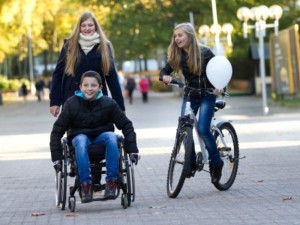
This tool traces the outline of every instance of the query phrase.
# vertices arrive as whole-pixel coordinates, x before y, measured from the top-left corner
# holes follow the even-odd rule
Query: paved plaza
[[[265,117],[262,112],[262,102],[260,97],[252,96],[227,97],[227,108],[217,113],[217,119],[232,120],[238,134],[240,145],[240,155],[247,157],[240,162],[237,178],[231,189],[222,192],[217,190],[210,182],[209,174],[205,172],[197,173],[194,178],[187,179],[181,192],[176,199],[169,199],[166,192],[166,181],[169,159],[175,135],[175,131],[180,108],[181,99],[172,93],[159,94],[150,92],[149,103],[143,103],[140,94],[136,91],[133,104],[126,103],[126,114],[133,122],[136,130],[141,157],[139,164],[135,167],[136,199],[129,208],[123,209],[121,205],[121,199],[103,202],[94,202],[82,205],[76,192],[77,205],[75,213],[71,213],[68,208],[63,211],[55,206],[55,199],[54,172],[50,158],[49,145],[49,135],[55,118],[50,115],[48,99],[38,102],[33,97],[26,102],[21,101],[6,103],[0,107],[0,178],[1,182],[0,191],[0,225],[69,225],[73,224],[82,225],[116,225],[123,224],[138,225],[193,224],[210,225],[279,224],[300,224],[300,110],[283,108],[270,103],[270,113]],[[74,181],[68,178],[71,185]]]

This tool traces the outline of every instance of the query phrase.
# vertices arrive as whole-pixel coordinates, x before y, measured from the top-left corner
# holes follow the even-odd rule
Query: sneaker
[[[92,182],[90,181],[86,182],[81,183],[81,203],[87,203],[92,201],[93,199]]]
[[[212,183],[216,183],[221,179],[222,173],[222,169],[224,165],[224,163],[221,159],[221,165],[219,167],[215,167],[215,168],[210,164],[211,180]]]
[[[115,199],[116,197],[117,181],[115,180],[108,180],[106,183],[104,198],[107,199]]]

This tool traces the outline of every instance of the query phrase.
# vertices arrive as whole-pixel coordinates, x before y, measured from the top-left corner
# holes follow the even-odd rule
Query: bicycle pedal
[[[196,170],[193,170],[189,172],[186,176],[186,178],[190,178],[195,176]]]

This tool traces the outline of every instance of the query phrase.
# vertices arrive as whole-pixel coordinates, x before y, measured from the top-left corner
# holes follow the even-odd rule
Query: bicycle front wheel
[[[167,182],[167,193],[170,198],[176,198],[180,192],[183,186],[186,176],[190,173],[191,167],[191,154],[193,142],[193,135],[191,127],[184,127],[178,135],[175,146],[172,152],[170,160],[168,169]]]
[[[223,140],[223,142],[220,135],[217,131],[215,134],[216,141],[217,147],[220,153],[221,159],[223,160],[224,164],[222,171],[222,175],[220,181],[216,183],[214,183],[214,185],[219,191],[227,190],[232,186],[235,180],[237,174],[239,161],[239,149],[238,138],[236,132],[234,128],[230,123],[227,122],[220,125],[219,129],[221,133]],[[226,146],[224,144],[225,142]]]

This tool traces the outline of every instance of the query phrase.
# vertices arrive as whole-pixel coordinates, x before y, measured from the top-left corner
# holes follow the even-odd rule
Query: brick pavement
[[[129,209],[124,210],[121,205],[120,200],[82,204],[77,196],[77,205],[75,213],[71,213],[67,210],[63,211],[55,207],[54,200],[54,174],[51,163],[48,145],[51,126],[55,119],[51,117],[48,111],[48,101],[38,102],[31,100],[26,103],[19,102],[10,104],[6,104],[0,107],[0,177],[1,181],[0,192],[0,225],[19,225],[94,224],[236,224],[300,224],[300,176],[299,169],[300,155],[299,146],[300,116],[299,109],[286,109],[270,105],[270,115],[262,116],[261,98],[252,97],[232,97],[227,99],[228,107],[218,113],[220,119],[232,119],[240,140],[240,154],[247,157],[241,161],[237,178],[230,190],[223,192],[216,190],[210,182],[209,176],[206,172],[197,173],[195,177],[187,180],[178,198],[174,199],[169,199],[166,194],[166,176],[170,152],[172,147],[180,104],[180,99],[170,94],[160,94],[150,93],[149,103],[143,104],[140,96],[136,92],[133,105],[127,105],[127,115],[133,120],[136,130],[142,158],[135,170],[136,190],[136,200]],[[40,213],[45,215],[32,216],[32,213]]]

